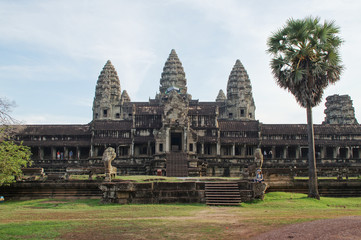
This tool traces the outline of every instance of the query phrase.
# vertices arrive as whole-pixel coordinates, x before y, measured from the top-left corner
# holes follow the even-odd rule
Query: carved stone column
[[[336,147],[335,149],[334,147],[334,158],[336,158],[340,157],[340,147]]]
[[[350,159],[352,154],[351,153],[351,147],[346,147],[347,151],[346,155],[346,159]]]
[[[51,153],[52,159],[56,159],[56,151],[55,147],[51,147]]]
[[[165,152],[168,152],[166,153],[170,152],[170,143],[171,145],[170,140],[170,128],[166,128],[165,130],[166,132],[165,143],[165,147],[164,145],[165,149]]]
[[[91,145],[90,152],[90,157],[94,157],[94,147],[95,146]],[[80,155],[79,154],[79,156],[80,156]]]
[[[66,147],[64,147],[64,159],[69,159],[68,150],[68,148]]]
[[[185,126],[183,129],[183,151],[186,152],[188,151],[187,140],[187,130]]]
[[[76,147],[76,151],[73,155],[75,159],[79,159],[80,157],[80,150],[78,146]],[[90,152],[89,153],[90,155]]]
[[[247,148],[246,144],[244,144],[241,149],[241,155],[242,157],[246,157],[246,152]]]
[[[320,148],[320,155],[321,159],[324,159],[325,158],[326,148],[327,147],[323,146]]]
[[[288,146],[285,146],[283,149],[283,154],[282,158],[285,159],[287,158],[288,152]]]
[[[274,146],[272,146],[271,150],[272,154],[271,159],[274,159],[276,154],[276,147]]]
[[[295,155],[296,159],[299,159],[301,154],[301,149],[299,144],[296,149],[296,154]]]
[[[96,145],[94,153],[95,157],[98,157],[99,155],[99,147],[97,146]]]

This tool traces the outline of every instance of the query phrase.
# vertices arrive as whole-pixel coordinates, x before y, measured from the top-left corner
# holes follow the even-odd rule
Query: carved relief
[[[163,124],[177,127],[180,126],[187,126],[188,124],[188,116],[187,118],[188,110],[188,103],[186,99],[182,99],[184,98],[174,90],[169,93],[167,101],[165,102]]]

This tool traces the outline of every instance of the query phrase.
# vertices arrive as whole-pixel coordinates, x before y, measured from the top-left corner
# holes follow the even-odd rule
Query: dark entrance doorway
[[[171,133],[171,151],[181,151],[182,149],[182,133],[177,133],[173,132],[175,133]]]

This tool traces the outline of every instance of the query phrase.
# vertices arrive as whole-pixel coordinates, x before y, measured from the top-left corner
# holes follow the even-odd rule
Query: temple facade
[[[98,78],[93,105],[93,120],[87,125],[27,125],[16,138],[31,148],[34,164],[50,172],[58,172],[72,166],[102,166],[101,158],[105,149],[112,146],[118,155],[112,164],[118,168],[118,174],[144,174],[149,175],[160,174],[170,176],[240,176],[246,174],[250,165],[254,164],[254,153],[256,148],[261,148],[264,156],[263,168],[270,171],[287,170],[300,174],[307,166],[307,124],[265,124],[256,120],[255,107],[250,79],[241,61],[237,60],[230,73],[225,94],[221,89],[213,102],[202,102],[193,98],[188,92],[186,76],[182,64],[174,50],[172,50],[164,66],[160,81],[159,91],[154,98],[146,102],[133,102],[125,89],[122,91],[117,73],[111,62],[107,61]],[[342,101],[348,102],[342,105],[336,96],[327,98],[325,123],[315,126],[315,138],[317,162],[319,171],[332,171],[346,168],[351,174],[358,174],[361,166],[361,128],[355,118],[351,99],[341,95]]]

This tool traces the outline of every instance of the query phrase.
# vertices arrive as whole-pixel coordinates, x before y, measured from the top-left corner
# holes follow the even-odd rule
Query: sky
[[[118,74],[122,90],[127,90],[132,101],[147,101],[155,96],[159,88],[159,82],[164,65],[172,49],[175,49],[186,73],[188,93],[201,101],[214,101],[221,88],[225,93],[229,75],[237,59],[241,60],[250,77],[256,108],[256,119],[263,123],[269,124],[306,123],[306,110],[298,105],[293,95],[285,90],[278,87],[271,73],[269,65],[271,57],[266,51],[268,38],[291,18],[320,17],[322,21],[334,21],[340,28],[340,35],[344,42],[340,50],[342,60],[345,68],[340,81],[326,88],[322,102],[313,109],[314,124],[321,124],[324,119],[325,97],[335,94],[349,94],[352,100],[357,120],[361,122],[361,84],[359,71],[361,67],[361,27],[361,0],[306,0],[302,1],[262,0],[245,1],[240,0],[63,0],[0,0],[0,96],[16,102],[16,106],[11,113],[13,117],[27,124],[88,124],[92,119],[92,105],[97,79],[108,58],[112,62]]]

